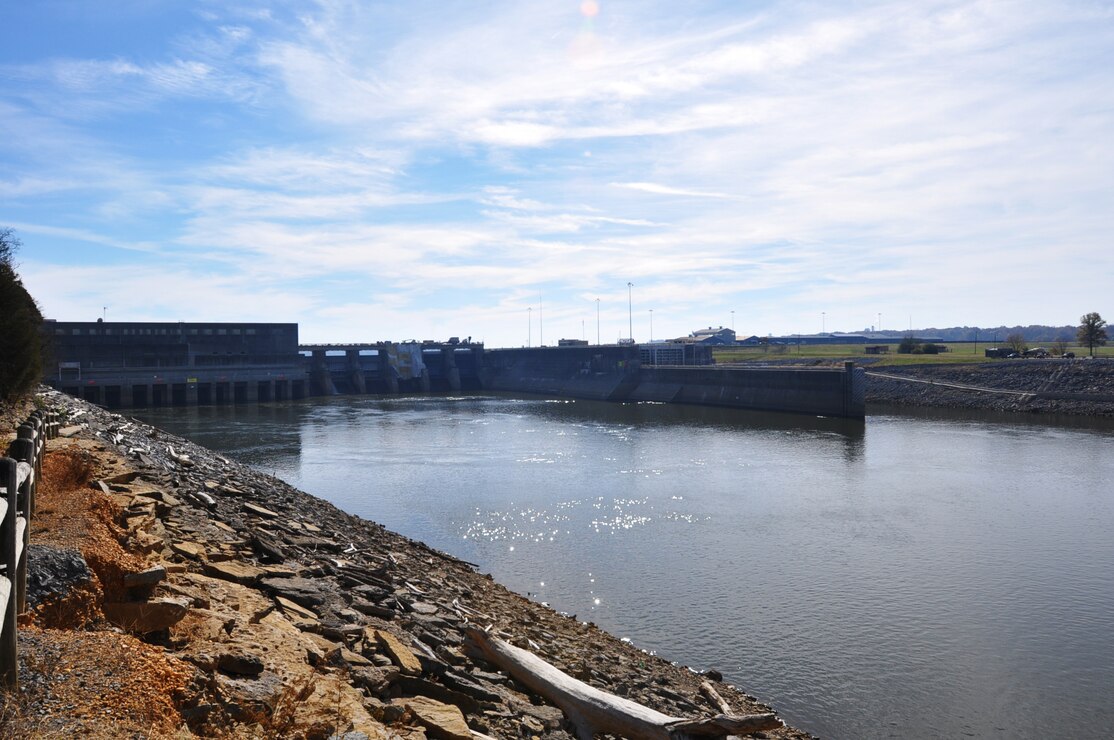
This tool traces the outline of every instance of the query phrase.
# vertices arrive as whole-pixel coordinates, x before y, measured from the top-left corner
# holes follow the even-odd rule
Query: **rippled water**
[[[512,588],[597,624],[669,659],[721,671],[729,681],[771,703],[794,725],[827,737],[1087,737],[1108,735],[1114,721],[1114,429],[1108,425],[1061,426],[946,414],[874,414],[862,423],[651,404],[627,405],[477,396],[473,397],[337,398],[259,407],[148,410],[138,416],[257,466],[348,510],[473,562]]]

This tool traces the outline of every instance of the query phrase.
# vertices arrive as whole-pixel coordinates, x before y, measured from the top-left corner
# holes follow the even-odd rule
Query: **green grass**
[[[976,345],[972,343],[961,343],[945,344],[949,351],[938,354],[897,354],[897,344],[890,345],[889,353],[881,355],[867,355],[863,344],[803,345],[775,346],[766,351],[760,347],[731,347],[715,348],[712,353],[717,363],[771,360],[771,361],[797,359],[855,360],[876,367],[922,364],[964,364],[988,362],[1006,362],[1010,360],[986,358],[984,350],[996,344],[980,342]],[[1114,346],[1096,347],[1095,356],[1114,358]],[[1085,347],[1070,345],[1067,350],[1074,352],[1078,359],[1089,354]],[[1048,347],[1049,343],[1032,345]]]

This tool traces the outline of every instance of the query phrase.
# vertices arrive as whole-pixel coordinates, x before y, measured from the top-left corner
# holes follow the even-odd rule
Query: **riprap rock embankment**
[[[31,650],[56,628],[132,635],[163,652],[162,672],[173,685],[169,714],[175,735],[327,737],[502,737],[571,738],[578,732],[560,708],[468,650],[465,631],[477,627],[529,651],[588,684],[672,716],[701,717],[719,714],[726,704],[733,715],[770,712],[754,698],[721,682],[715,673],[699,674],[644,652],[595,627],[508,591],[471,565],[340,510],[277,479],[147,425],[52,392],[44,398],[67,414],[67,438],[53,442],[49,455],[79,457],[88,470],[86,490],[124,554],[105,555],[112,544],[87,545],[61,536],[76,512],[44,512],[44,537],[58,545],[71,545],[85,554],[99,587],[55,585],[34,597],[35,610],[25,642]],[[784,727],[758,735],[772,737],[808,737]],[[37,568],[59,557],[56,547],[41,550]],[[25,686],[36,685],[35,668],[30,663],[22,669]],[[67,717],[55,713],[47,724],[60,731],[67,729]],[[81,683],[97,692],[91,669]]]
[[[1014,412],[1114,416],[1114,360],[1100,359],[1053,360],[1035,359],[952,365],[922,365],[868,368],[867,401],[873,403]]]

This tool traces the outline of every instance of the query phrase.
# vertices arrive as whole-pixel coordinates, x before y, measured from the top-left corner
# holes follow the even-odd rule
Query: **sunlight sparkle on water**
[[[609,499],[598,497],[591,499],[583,499],[557,502],[549,509],[527,507],[503,511],[495,510],[486,512],[474,509],[472,520],[465,525],[462,534],[463,539],[486,541],[540,542],[553,542],[581,528],[586,528],[597,533],[614,533],[647,525],[657,521],[691,523],[708,519],[685,512],[673,510],[659,510],[645,498],[625,498]],[[673,500],[683,500],[682,496]]]

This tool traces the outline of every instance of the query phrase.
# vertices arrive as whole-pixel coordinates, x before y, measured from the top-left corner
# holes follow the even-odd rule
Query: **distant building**
[[[559,347],[588,346],[589,346],[588,340],[576,339],[559,339],[557,345]]]
[[[709,346],[732,345],[736,344],[736,335],[734,329],[721,327],[715,328],[711,327],[694,331],[691,335],[692,340]]]

